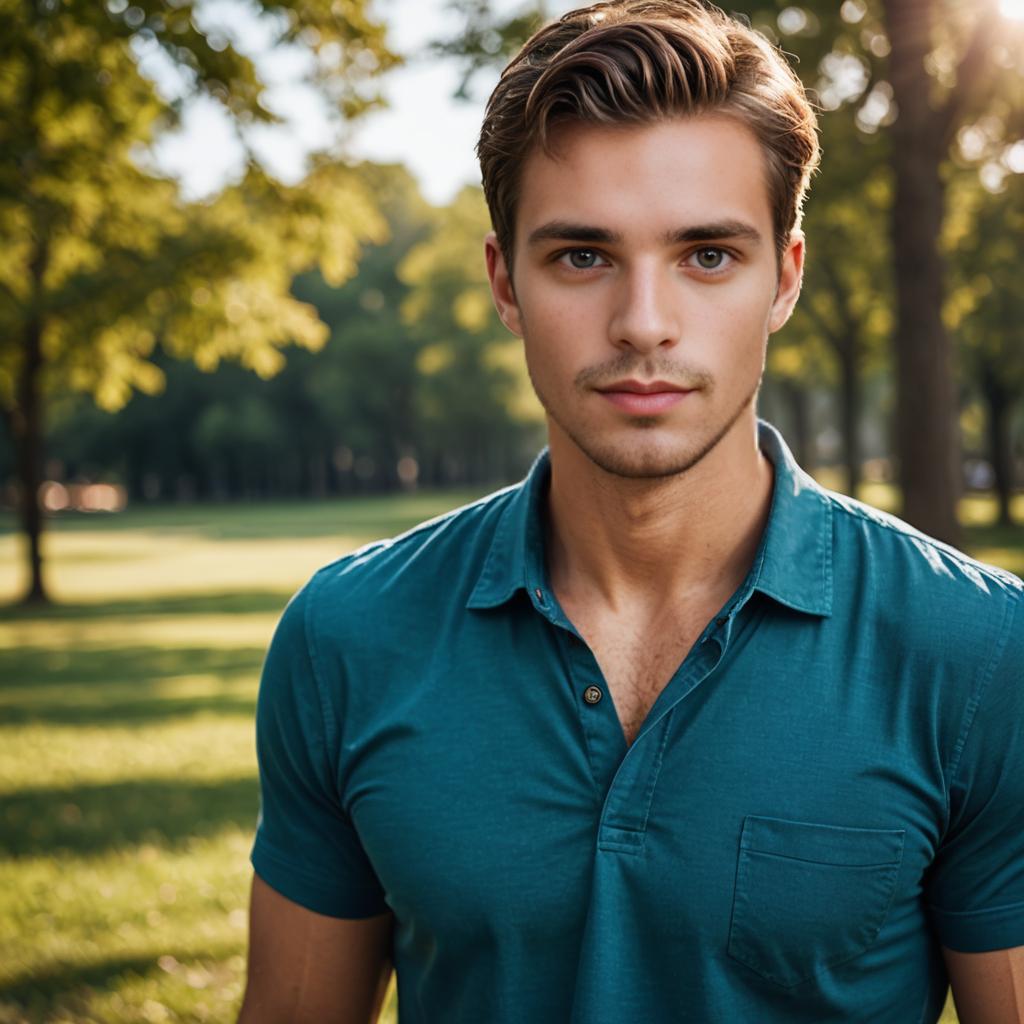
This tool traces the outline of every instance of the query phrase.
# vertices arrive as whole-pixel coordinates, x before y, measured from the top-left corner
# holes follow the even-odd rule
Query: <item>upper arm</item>
[[[954,999],[961,1024],[1024,1024],[1024,945],[1013,948],[980,953],[965,953],[943,948]]]
[[[261,674],[256,717],[256,742],[260,784],[260,814],[251,859],[258,876],[280,894],[311,911],[337,919],[365,919],[388,911],[382,886],[346,807],[340,753],[343,744],[339,730],[343,713],[338,704],[347,682],[336,674],[320,680],[313,631],[307,624],[311,614],[311,586],[306,587],[289,603],[275,631]]]
[[[968,955],[1016,949],[1024,944],[1024,729],[1024,598],[1016,597],[1003,615],[988,658],[979,662],[979,684],[966,707],[948,784],[948,821],[925,879],[925,894],[935,935],[942,946]]]
[[[254,875],[251,904],[248,981],[238,1024],[369,1024],[377,1020],[391,973],[391,943],[393,916],[390,912],[363,919],[332,918],[295,904]]]

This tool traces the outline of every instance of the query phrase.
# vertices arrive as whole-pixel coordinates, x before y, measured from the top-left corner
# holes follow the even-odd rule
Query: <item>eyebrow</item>
[[[762,235],[755,227],[740,220],[728,219],[709,223],[672,229],[662,235],[661,240],[666,246],[701,241],[713,241],[731,239],[743,239],[756,245],[763,241]],[[600,244],[618,244],[624,240],[620,233],[596,226],[556,220],[538,227],[528,236],[527,245],[532,246],[545,241],[571,241]]]

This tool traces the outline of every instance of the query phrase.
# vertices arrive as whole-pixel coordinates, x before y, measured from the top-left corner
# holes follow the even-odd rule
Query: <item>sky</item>
[[[380,81],[389,108],[368,115],[349,126],[344,150],[354,158],[403,163],[415,173],[428,200],[439,205],[448,202],[463,184],[480,182],[474,148],[487,96],[497,79],[497,70],[476,76],[470,102],[453,99],[459,80],[459,67],[452,61],[417,56],[430,40],[456,34],[460,24],[444,0],[374,0],[374,7],[387,23],[391,48],[409,57],[406,66],[389,73]],[[223,30],[241,50],[253,57],[270,86],[267,102],[287,123],[251,133],[247,142],[269,170],[284,181],[297,181],[303,176],[306,155],[335,133],[315,94],[300,82],[306,65],[300,51],[269,47],[270,34],[243,12],[239,0],[209,0],[203,7],[203,30]],[[245,150],[214,101],[190,102],[185,111],[182,130],[162,137],[149,157],[156,167],[179,178],[188,199],[213,194],[242,170]],[[182,86],[155,48],[139,47],[140,66],[169,97],[175,95]],[[554,15],[581,4],[569,0],[548,0],[548,10]],[[522,0],[494,0],[494,8],[501,13],[515,12]]]
[[[390,48],[407,57],[407,64],[379,79],[389,107],[347,124],[343,151],[355,159],[403,163],[414,172],[428,201],[445,205],[464,184],[480,182],[474,149],[486,99],[497,79],[497,68],[476,75],[471,101],[454,100],[460,69],[454,61],[423,55],[427,42],[456,35],[460,22],[445,0],[370,0],[372,8],[388,27]],[[324,112],[321,98],[301,81],[309,58],[297,47],[272,46],[273,31],[247,11],[247,0],[204,0],[198,9],[203,30],[215,37],[219,33],[254,59],[268,88],[265,101],[286,123],[250,131],[246,140],[267,169],[286,182],[299,181],[305,173],[307,154],[334,140],[337,133]],[[191,199],[213,194],[244,170],[245,150],[216,102],[203,100],[186,104],[182,131],[164,135],[142,160],[180,179],[185,196]],[[169,98],[186,93],[187,87],[155,44],[138,44],[137,53],[143,70]],[[998,0],[1003,15],[1013,20],[1024,20],[1024,0]],[[552,17],[581,4],[584,0],[546,0]],[[510,14],[523,5],[523,0],[491,0],[498,14]],[[1013,150],[1009,171],[1024,172],[1024,141]],[[854,75],[847,84],[856,96],[865,84],[856,76],[864,71],[852,57]],[[112,9],[126,9],[130,0],[105,0]],[[839,68],[834,85],[844,86],[843,68]],[[994,175],[1005,176],[1006,168],[990,166]],[[794,6],[779,16],[799,11]],[[985,184],[999,186],[1002,178]]]

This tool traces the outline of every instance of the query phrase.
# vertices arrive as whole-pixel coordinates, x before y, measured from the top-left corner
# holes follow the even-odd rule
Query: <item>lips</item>
[[[679,385],[664,381],[655,381],[646,383],[633,380],[626,380],[598,389],[604,393],[615,392],[623,392],[637,394],[655,394],[671,392],[686,392],[690,390]]]
[[[683,401],[694,390],[684,388],[679,385],[664,381],[643,382],[632,380],[626,380],[598,389],[600,394],[619,409],[630,414],[646,416],[656,415],[664,412]]]

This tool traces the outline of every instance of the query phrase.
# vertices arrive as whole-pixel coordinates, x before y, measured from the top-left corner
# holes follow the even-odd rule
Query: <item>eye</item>
[[[714,247],[705,247],[695,251],[692,256],[699,268],[708,271],[719,271],[725,268],[733,258],[727,251]]]
[[[599,265],[599,261],[603,259],[597,251],[584,248],[579,248],[566,251],[559,256],[559,262],[567,262],[573,269],[580,270],[590,269]]]

